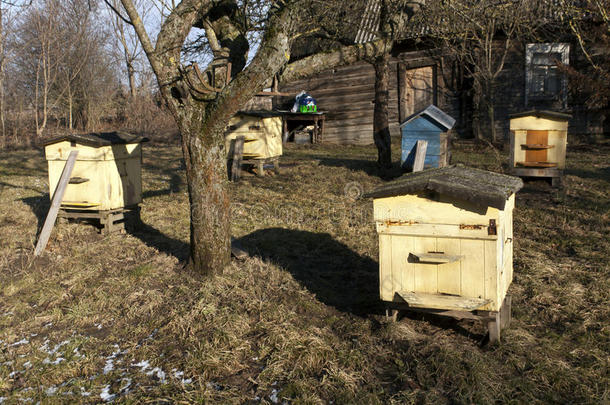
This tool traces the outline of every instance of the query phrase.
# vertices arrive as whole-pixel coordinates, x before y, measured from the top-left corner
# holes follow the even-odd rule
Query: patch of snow
[[[122,380],[121,378],[121,383],[120,392],[123,393],[128,393],[132,382],[132,379],[128,378],[123,378]]]
[[[61,357],[56,358],[55,360],[51,361],[50,358],[46,358],[43,360],[43,364],[47,364],[56,365],[60,363],[65,360],[64,358],[60,356]]]
[[[0,397],[0,404],[1,404],[5,401],[6,397]]]
[[[31,368],[31,366],[32,366],[30,361],[28,361],[24,363],[23,366],[27,369]]]
[[[192,378],[186,378],[188,379],[183,379],[182,378],[181,383],[185,385],[193,383],[192,382]]]
[[[174,378],[178,379],[183,377],[184,373],[183,371],[179,371],[176,369],[172,369],[172,371]]]
[[[31,332],[30,337],[35,337],[39,335],[36,333],[32,333]]]
[[[108,359],[105,364],[103,371],[104,376],[105,375],[114,370],[114,366],[113,361],[112,359]]]
[[[12,361],[7,361],[1,364],[4,365],[9,366],[13,364],[15,362],[11,360]]]
[[[42,326],[44,327],[47,328],[45,327],[50,327],[54,325],[52,324],[54,323],[50,322]]]
[[[278,391],[277,389],[273,389],[270,395],[269,394],[269,399],[274,403],[278,403],[278,396],[277,398]]]
[[[138,367],[140,367],[142,372],[151,366],[148,360],[144,360],[137,363],[132,363],[131,366]]]
[[[14,315],[14,312],[10,311],[6,312],[1,316],[10,316]]]
[[[14,347],[29,343],[29,340],[24,338],[19,341],[13,343],[8,346],[10,347]]]
[[[80,387],[81,395],[81,396],[86,397],[88,397],[92,394],[89,392],[85,391],[84,387]]]
[[[105,402],[108,402],[113,400],[117,396],[114,394],[110,394],[110,385],[106,385],[102,390],[100,394],[100,398]]]
[[[67,340],[63,341],[54,346],[54,348],[48,352],[50,353],[48,354],[54,354],[63,346],[69,343],[69,342],[70,341]]]
[[[99,324],[95,324],[94,326],[99,330],[103,329],[102,328],[102,324],[101,323]]]
[[[18,371],[14,371],[12,372],[8,375],[8,378],[12,378],[20,373]]]
[[[149,376],[154,375],[155,375],[159,381],[163,384],[167,383],[166,382],[166,374],[161,368],[157,367],[155,367],[150,371],[145,374]]]
[[[53,386],[50,386],[45,392],[46,395],[49,396],[53,396],[57,391],[57,387]]]

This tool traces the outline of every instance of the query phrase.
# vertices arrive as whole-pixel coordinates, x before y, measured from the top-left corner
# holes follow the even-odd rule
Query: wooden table
[[[323,136],[324,128],[325,116],[326,112],[306,113],[302,113],[298,112],[294,113],[289,111],[279,111],[282,113],[283,121],[283,140],[285,144],[288,133],[288,123],[292,121],[295,122],[312,122],[314,127],[312,143],[317,143],[321,142]]]

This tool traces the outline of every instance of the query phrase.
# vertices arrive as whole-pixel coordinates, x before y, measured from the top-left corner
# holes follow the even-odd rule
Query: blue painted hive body
[[[404,169],[412,169],[415,157],[415,146],[418,140],[424,140],[428,142],[424,164],[424,168],[442,167],[448,164],[446,157],[448,152],[447,137],[446,132],[452,128],[456,121],[434,105],[430,105],[425,109],[411,116],[401,125],[402,137],[402,142],[401,167]]]

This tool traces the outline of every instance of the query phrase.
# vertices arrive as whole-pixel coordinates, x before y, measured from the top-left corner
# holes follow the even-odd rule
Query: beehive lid
[[[43,146],[54,144],[60,142],[67,141],[94,147],[98,147],[121,144],[127,144],[140,143],[149,141],[148,138],[131,134],[124,132],[116,132],[87,133],[89,134],[67,134],[47,140],[43,143]]]
[[[417,193],[423,191],[433,191],[469,202],[478,206],[488,206],[503,209],[508,198],[523,187],[523,183],[520,178],[473,168],[466,167],[462,165],[453,165],[445,167],[407,174],[396,180],[374,190],[364,195],[365,197],[382,198]]]
[[[551,119],[556,120],[568,120],[573,117],[569,114],[558,112],[546,110],[531,110],[522,112],[509,115],[509,119],[516,118],[520,118],[524,117],[533,116],[539,118]]]
[[[407,118],[400,126],[401,128],[410,122],[414,120],[419,117],[425,117],[431,120],[439,127],[444,131],[450,130],[455,124],[456,120],[447,114],[437,107],[433,105],[429,105],[425,109],[414,114]]]

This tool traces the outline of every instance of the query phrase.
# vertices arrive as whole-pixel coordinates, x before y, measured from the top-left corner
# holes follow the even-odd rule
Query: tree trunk
[[[175,110],[181,135],[183,152],[185,159],[190,206],[190,263],[196,271],[208,276],[221,273],[230,260],[230,218],[229,214],[230,202],[227,190],[226,158],[224,144],[224,126],[214,114],[206,113],[204,104],[198,105],[193,101],[188,107]]]
[[[392,168],[391,151],[391,138],[389,129],[388,106],[389,92],[388,88],[389,74],[388,63],[390,55],[386,53],[375,60],[374,66],[375,68],[375,92],[374,115],[374,141],[378,151],[378,165],[385,170]]]

